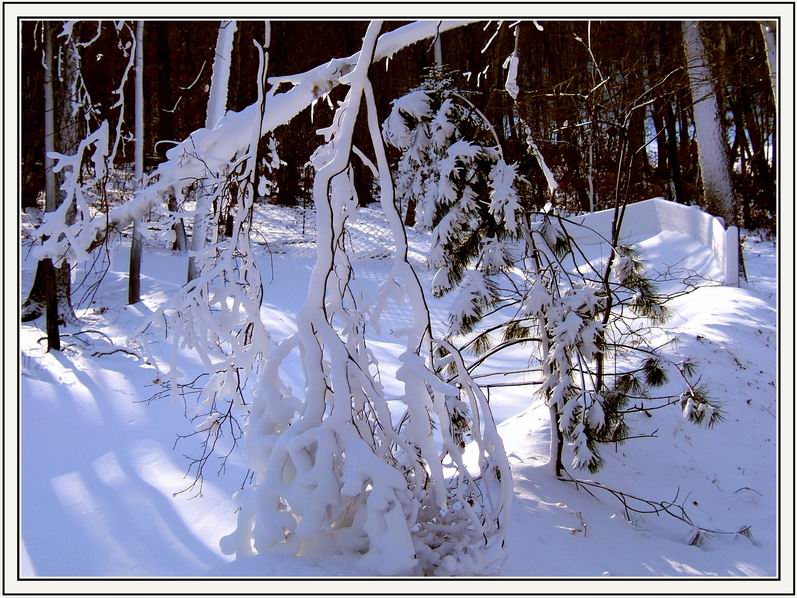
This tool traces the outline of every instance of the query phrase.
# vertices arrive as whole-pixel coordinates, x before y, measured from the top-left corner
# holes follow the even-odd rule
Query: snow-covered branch
[[[210,174],[217,173],[237,155],[241,155],[249,143],[252,123],[258,121],[258,104],[253,104],[239,112],[228,112],[214,127],[199,129],[166,153],[166,159],[148,176],[146,186],[129,201],[113,208],[103,218],[77,224],[71,236],[83,252],[89,251],[103,239],[108,229],[124,229],[140,215],[146,212],[154,202],[160,201],[166,193],[174,192],[180,198],[184,189]],[[280,93],[279,87],[274,87],[268,95],[269,110],[262,121],[260,130],[261,136],[289,122],[306,108],[341,82],[342,78],[352,70],[359,57],[358,53],[346,58],[334,59],[304,73],[272,80],[272,84],[289,82],[293,85],[289,90]],[[451,29],[466,25],[471,21],[418,21],[379,36],[374,52],[374,62],[389,57],[403,48]]]

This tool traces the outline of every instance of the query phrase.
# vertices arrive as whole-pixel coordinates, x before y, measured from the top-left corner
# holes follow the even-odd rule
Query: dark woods
[[[660,195],[684,203],[702,203],[695,125],[680,22],[621,21],[617,22],[520,22],[517,105],[503,88],[507,71],[503,66],[516,45],[511,21],[473,24],[441,35],[444,72],[494,124],[505,152],[536,185],[541,199],[547,191],[544,178],[528,153],[517,115],[530,126],[541,152],[560,185],[553,202],[574,211],[612,207],[618,184],[630,202]],[[776,206],[775,168],[777,147],[776,114],[761,27],[757,21],[704,22],[702,31],[716,91],[741,226],[775,228]],[[161,160],[171,141],[180,141],[204,124],[218,21],[151,21],[145,27],[145,153],[148,169]],[[127,64],[132,30],[109,22],[84,21],[74,25],[84,90],[72,99],[79,103],[78,127],[119,117],[112,107]],[[272,23],[269,72],[274,76],[291,75],[359,50],[367,25],[366,21],[276,21]],[[22,86],[22,208],[43,207],[44,129],[43,59],[45,27],[40,23],[23,22],[21,34]],[[309,202],[309,157],[321,141],[314,131],[328,125],[334,105],[345,91],[341,86],[314,106],[275,133],[279,156],[286,164],[275,173],[278,190],[268,201],[295,206]],[[390,101],[423,82],[435,65],[433,45],[429,40],[403,50],[371,70],[381,117],[387,116]],[[264,42],[263,22],[239,22],[232,56],[228,109],[239,110],[255,101],[257,58],[254,42]],[[356,162],[362,204],[371,200],[371,172]],[[126,128],[133,129],[133,74],[124,88]],[[116,160],[133,163],[132,134]],[[63,77],[55,77],[56,94],[72,93]],[[63,38],[54,37],[55,57],[63,52]],[[355,136],[365,148],[368,131],[364,127]],[[383,29],[391,30],[404,23],[390,22]],[[61,24],[55,24],[52,35],[57,36]],[[67,137],[80,140],[85,132]]]

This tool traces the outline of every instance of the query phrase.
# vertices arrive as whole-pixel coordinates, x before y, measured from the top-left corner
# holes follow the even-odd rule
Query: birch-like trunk
[[[72,152],[80,140],[80,129],[77,119],[78,106],[72,100],[70,93],[74,88],[78,75],[79,61],[74,40],[67,40],[62,49],[62,60],[56,61],[53,40],[58,33],[57,22],[44,22],[45,49],[44,66],[44,116],[45,212],[54,212],[61,203],[60,176],[53,171],[55,161],[49,156],[53,152]],[[32,288],[22,306],[21,321],[32,321],[45,314],[49,349],[59,350],[60,346],[59,321],[74,319],[71,303],[70,265],[65,259],[57,269],[50,259],[39,261]],[[67,215],[67,224],[71,224],[75,213],[71,210]]]
[[[772,25],[767,23],[761,23],[761,28],[767,52],[767,61],[770,75],[773,98],[776,105],[778,97],[777,92],[777,34]]]
[[[144,109],[143,82],[143,38],[144,22],[139,20],[136,27],[135,92],[135,146],[134,150],[135,170],[135,183],[139,189],[143,184],[143,160],[144,130],[143,113]],[[140,275],[142,255],[141,236],[138,219],[133,224],[133,232],[130,255],[128,301],[130,305],[140,301]]]
[[[208,130],[215,128],[226,112],[232,52],[237,24],[234,20],[221,22],[217,38],[205,126]],[[199,276],[200,260],[198,255],[205,247],[212,193],[205,189],[198,199],[194,217],[191,244],[191,250],[192,254],[189,258],[187,278],[189,282]]]
[[[44,158],[45,172],[45,208],[48,213],[56,210],[56,192],[55,175],[53,168],[55,161],[50,155],[55,151],[55,130],[53,76],[53,66],[52,25],[45,23],[45,62],[44,85],[44,116],[45,136],[44,140],[45,154]]]
[[[699,23],[695,21],[688,21],[683,23],[683,38],[685,47],[694,114],[700,171],[705,202],[711,212],[723,218],[726,226],[736,225],[736,213],[734,197],[730,179],[730,172],[725,144],[723,137],[717,97],[711,72],[707,62],[705,50],[699,29]]]

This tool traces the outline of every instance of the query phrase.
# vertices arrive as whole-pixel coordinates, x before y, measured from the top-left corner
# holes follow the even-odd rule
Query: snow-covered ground
[[[776,245],[750,234],[744,247],[748,280],[741,288],[705,286],[675,300],[668,332],[680,341],[668,350],[678,357],[693,356],[711,396],[722,404],[725,420],[710,430],[687,423],[676,406],[639,415],[634,430],[651,436],[604,448],[607,465],[601,473],[588,477],[640,498],[681,504],[696,525],[720,531],[696,546],[689,543],[691,527],[670,517],[632,513],[629,523],[618,500],[600,490],[587,491],[553,478],[546,465],[549,433],[547,412],[527,386],[490,388],[491,402],[513,470],[515,491],[507,561],[501,573],[508,576],[776,576],[776,513]],[[110,270],[93,303],[80,313],[81,325],[66,328],[64,352],[46,354],[42,320],[22,326],[21,431],[22,576],[302,576],[367,574],[339,559],[312,561],[266,555],[235,562],[221,553],[217,541],[235,527],[232,494],[242,483],[246,469],[241,456],[234,452],[223,476],[207,475],[201,496],[180,492],[191,482],[184,453],[196,452],[190,438],[175,445],[176,435],[192,432],[181,402],[167,398],[146,402],[162,388],[156,370],[122,351],[94,357],[95,352],[109,351],[109,339],[118,345],[184,282],[187,257],[151,247],[144,254],[141,305],[126,306],[128,244],[112,247]],[[260,212],[261,260],[266,285],[263,316],[276,339],[291,333],[296,312],[302,303],[314,257],[312,215],[304,219],[299,211],[270,207]],[[389,237],[380,211],[364,210],[351,235],[359,284],[367,293],[388,271]],[[651,265],[660,271],[687,261],[699,270],[703,248],[679,234],[664,233],[640,242]],[[387,394],[399,392],[390,383],[401,347],[386,328],[369,342],[379,362]],[[428,238],[410,230],[411,257],[418,265],[428,249]],[[500,367],[523,369],[529,357],[518,349],[501,357]],[[446,320],[449,299],[431,301],[432,316],[439,324]],[[34,262],[23,259],[22,297],[32,282]],[[386,319],[398,328],[408,315],[388,305]],[[197,361],[184,354],[179,365],[187,373],[199,371]],[[421,271],[423,285],[429,289],[432,273]],[[732,533],[749,526],[749,536]]]

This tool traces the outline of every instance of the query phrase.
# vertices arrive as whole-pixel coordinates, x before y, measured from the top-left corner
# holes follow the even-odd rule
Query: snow
[[[626,206],[620,236],[624,243],[637,243],[644,252],[653,251],[657,256],[649,256],[654,264],[666,264],[669,270],[683,274],[693,272],[702,278],[735,286],[738,282],[737,251],[736,247],[738,231],[736,227],[724,227],[721,219],[714,217],[695,206],[686,206],[655,197]],[[580,246],[600,244],[611,238],[614,209],[607,209],[585,216],[575,216],[564,221],[564,226],[568,233]],[[662,246],[668,252],[666,256],[661,253]]]
[[[753,540],[738,534],[716,534],[699,547],[688,544],[691,527],[671,518],[637,515],[627,522],[620,503],[604,493],[593,498],[584,490],[553,478],[547,465],[550,414],[528,386],[500,386],[495,383],[532,381],[535,372],[478,378],[489,400],[512,470],[514,493],[507,528],[508,557],[499,574],[507,576],[776,576],[776,306],[775,243],[756,233],[743,233],[748,281],[739,288],[706,284],[672,302],[668,332],[680,341],[665,350],[671,359],[694,358],[703,381],[722,406],[726,418],[710,430],[685,422],[678,406],[638,414],[634,429],[656,435],[601,449],[607,466],[589,478],[647,499],[670,500],[676,495],[697,525],[733,533],[749,525]],[[235,494],[248,468],[243,453],[234,452],[222,477],[209,468],[200,496],[181,491],[191,480],[183,454],[196,454],[197,444],[188,439],[175,444],[176,435],[190,433],[198,422],[186,421],[180,395],[145,402],[163,387],[157,369],[124,352],[93,356],[123,346],[127,337],[181,287],[187,257],[149,246],[142,270],[142,303],[125,306],[129,242],[111,246],[111,268],[93,304],[78,312],[82,329],[98,332],[64,338],[64,352],[45,354],[43,320],[21,326],[22,576],[329,576],[374,574],[368,563],[316,554],[303,558],[269,554],[234,560],[220,549],[219,540],[235,528]],[[266,287],[261,314],[276,342],[296,333],[297,312],[306,291],[315,255],[313,213],[307,214],[307,230],[302,234],[302,212],[270,206],[258,211],[254,226],[269,242],[254,247]],[[387,216],[378,207],[359,210],[350,228],[356,291],[373,296],[394,267]],[[397,332],[414,326],[411,311],[391,297],[381,311],[381,331],[371,331],[368,345],[378,361],[386,401],[393,404],[405,391],[396,374],[407,345]],[[640,234],[636,239],[653,271],[666,272],[680,266],[702,276],[715,273],[710,247],[683,231]],[[408,230],[408,258],[418,272],[436,331],[445,332],[455,293],[437,300],[429,292],[434,272],[421,267],[431,244],[428,234]],[[528,369],[528,354],[520,344],[473,371],[473,375]],[[294,351],[279,370],[288,388],[298,396],[305,385],[300,361]],[[180,351],[177,365],[188,380],[203,369],[196,355]],[[31,284],[36,261],[23,250],[22,296]],[[151,334],[157,357],[169,354],[169,346]],[[589,247],[590,260],[602,258],[598,244]],[[526,307],[533,312],[543,297]],[[578,330],[561,330],[569,338]]]

